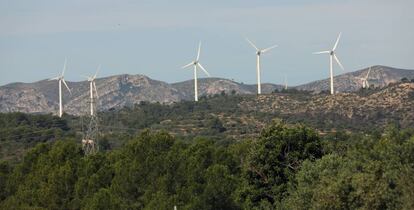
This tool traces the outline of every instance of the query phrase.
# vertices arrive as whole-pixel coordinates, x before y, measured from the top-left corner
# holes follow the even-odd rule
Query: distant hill
[[[199,95],[210,95],[219,94],[223,91],[229,93],[234,92],[238,94],[257,94],[257,84],[251,85],[240,83],[235,82],[231,80],[219,78],[203,78],[198,80],[199,88]],[[172,87],[178,90],[182,95],[184,100],[193,100],[194,96],[194,80],[188,80],[186,81],[172,84]],[[262,84],[262,92],[266,94],[270,93],[277,89],[282,89],[283,87],[282,85],[278,85],[266,83]]]
[[[134,105],[143,101],[165,103],[171,103],[183,100],[193,100],[194,82],[193,80],[170,84],[165,82],[154,80],[143,75],[127,75],[125,74],[96,79],[96,82],[99,93],[99,110],[106,110]],[[13,83],[0,87],[0,112],[17,112],[15,111],[30,113],[56,113],[58,109],[58,85],[56,81],[43,80],[32,83]],[[249,85],[222,78],[201,78],[199,81],[199,96],[219,94],[223,91],[227,93],[232,92],[243,95],[256,94],[256,84]],[[88,112],[89,88],[87,80],[80,82],[67,82],[72,91],[72,96],[64,89],[64,100],[65,112],[77,115]],[[399,81],[403,77],[410,79],[414,79],[414,71],[398,69],[382,66],[373,66],[369,80],[370,84],[379,87],[383,87],[391,83]],[[359,71],[344,74],[335,77],[335,87],[338,92],[352,92],[360,89],[361,85],[358,77],[366,76],[367,68]],[[318,92],[329,89],[329,79],[309,83],[291,88]],[[281,90],[284,86],[272,84],[262,84],[262,91],[265,95],[277,89]]]
[[[134,105],[143,101],[151,102],[168,103],[177,102],[183,100],[193,100],[194,94],[194,80],[171,84],[151,79],[143,75],[126,75],[126,74],[97,79],[96,83],[99,94],[99,106],[100,110],[107,110],[113,108],[117,108]],[[42,80],[34,83],[13,83],[0,87],[0,112],[14,112],[16,111],[30,113],[55,113],[58,109],[58,83],[55,81]],[[256,90],[255,85],[246,85],[225,79],[215,78],[201,78],[198,83],[199,85],[199,96],[219,94],[223,91],[229,93],[233,91],[238,94],[254,94]],[[65,112],[76,115],[88,112],[89,91],[88,90],[89,86],[87,80],[80,82],[67,82],[72,91],[72,95],[65,89],[63,89]],[[278,88],[283,88],[279,85],[267,84],[263,84],[263,93],[269,93]]]
[[[414,79],[414,71],[412,70],[399,69],[395,68],[377,65],[378,66],[372,66],[370,74],[368,80],[370,85],[381,88],[387,86],[388,84],[397,82],[404,78],[410,79]],[[359,90],[362,86],[361,80],[358,78],[365,78],[368,72],[369,68],[365,68],[354,72],[346,73],[334,77],[334,86],[335,92],[353,92]],[[330,89],[330,82],[329,77],[328,79],[320,80],[301,85],[293,87],[300,90],[304,90],[316,92],[319,92]]]

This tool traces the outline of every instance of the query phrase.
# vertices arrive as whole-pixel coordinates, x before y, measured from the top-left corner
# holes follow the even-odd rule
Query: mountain
[[[371,67],[371,71],[368,80],[369,84],[381,88],[393,83],[400,81],[403,78],[414,79],[414,71],[412,70],[399,69],[395,68],[377,65]],[[365,68],[360,70],[353,72],[342,74],[334,77],[334,88],[336,92],[353,92],[359,90],[362,86],[360,78],[365,78],[368,72],[369,68]],[[330,78],[322,80],[312,82],[294,87],[295,89],[310,91],[315,92],[319,92],[330,89]]]
[[[198,80],[198,85],[199,95],[210,95],[219,94],[223,91],[227,93],[235,92],[235,93],[244,95],[247,94],[257,94],[257,85],[249,85],[235,82],[231,80],[219,78],[203,78]],[[180,91],[183,97],[182,100],[193,100],[194,96],[194,80],[188,80],[186,81],[172,84],[172,87]],[[278,85],[267,83],[262,83],[262,92],[266,94],[273,92],[276,89],[282,89],[283,87],[282,85]]]
[[[153,80],[141,75],[120,75],[95,80],[99,91],[100,102],[99,107],[104,110],[116,107],[121,107],[135,104],[141,101],[158,102],[168,102],[180,100],[180,94],[168,84],[160,81]],[[25,84],[26,83],[16,83],[7,85],[0,88],[0,98],[1,102],[0,107],[1,112],[21,111],[22,112],[40,112],[45,113],[50,112],[54,113],[58,108],[58,86],[56,81],[51,81],[43,80],[38,82]],[[87,112],[89,93],[88,91],[89,87],[87,80],[82,82],[68,82],[68,85],[71,89],[72,95],[65,89],[63,89],[65,112],[72,114],[79,114]]]
[[[99,94],[99,110],[105,110],[127,106],[131,106],[143,101],[165,103],[177,102],[183,100],[193,100],[194,80],[171,84],[160,81],[154,80],[142,75],[126,75],[126,74],[97,79],[96,83]],[[0,87],[0,112],[17,112],[15,111],[30,113],[55,113],[58,108],[58,83],[55,81],[42,80],[34,83],[13,83]],[[72,95],[64,88],[63,91],[64,110],[68,113],[77,115],[88,112],[89,86],[86,80],[81,82],[67,82],[71,89]],[[217,78],[207,78],[205,79],[199,79],[199,95],[210,95],[219,94],[223,91],[229,93],[234,90],[238,94],[254,94],[256,90],[255,85],[245,85],[230,80]],[[270,84],[264,84],[263,89],[266,94],[281,86]]]
[[[165,103],[167,104],[184,100],[193,100],[194,81],[190,80],[171,84],[164,82],[151,79],[143,75],[125,75],[120,75],[97,79],[96,82],[99,95],[99,110],[106,110],[127,106],[131,106],[143,101]],[[56,113],[58,109],[58,83],[54,81],[43,80],[32,83],[13,83],[0,87],[0,112],[17,112],[15,111],[30,113]],[[201,78],[199,81],[199,95],[212,95],[219,94],[224,91],[229,94],[232,92],[243,95],[256,94],[256,85],[249,85],[222,78]],[[89,94],[88,90],[89,86],[87,81],[80,82],[67,82],[72,91],[72,95],[65,89],[63,89],[65,112],[76,115],[87,113],[88,109]],[[410,79],[414,79],[414,71],[398,69],[382,66],[373,66],[370,76],[369,82],[375,86],[383,87],[391,83],[396,82],[405,77]],[[361,84],[358,78],[366,75],[367,69],[363,69],[358,71],[344,74],[335,77],[335,86],[337,91],[342,92],[352,92],[360,89]],[[329,89],[329,80],[326,79],[291,88],[318,92]],[[272,84],[262,84],[262,92],[266,94],[270,93],[277,89],[281,90],[284,86]]]

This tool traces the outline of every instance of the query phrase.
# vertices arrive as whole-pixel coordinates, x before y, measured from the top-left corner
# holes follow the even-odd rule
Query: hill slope
[[[404,128],[414,127],[414,83],[399,83],[382,89],[374,89],[353,93],[340,93],[336,95],[320,94],[309,94],[305,92],[289,93],[274,93],[257,96],[253,95],[220,95],[200,100],[199,102],[181,102],[168,105],[150,104],[142,104],[132,108],[125,108],[101,113],[102,128],[110,128],[112,133],[114,127],[123,132],[130,129],[137,130],[148,128],[155,130],[166,130],[174,135],[191,137],[198,136],[219,136],[234,140],[239,140],[257,136],[264,127],[274,119],[282,119],[290,123],[300,122],[315,128],[324,133],[339,130],[371,132],[375,129],[381,130],[390,123],[395,123]]]
[[[193,80],[172,84],[154,80],[142,75],[120,75],[97,79],[96,83],[99,94],[99,104],[100,110],[107,110],[113,108],[117,108],[134,105],[144,101],[150,102],[169,103],[185,100],[193,100],[194,95],[194,85]],[[15,111],[30,113],[56,113],[58,109],[58,86],[56,81],[43,80],[33,83],[14,83],[0,87],[0,112],[17,112]],[[254,94],[256,90],[255,85],[245,85],[230,80],[217,78],[208,78],[204,79],[199,79],[199,96],[219,94],[223,91],[228,92],[234,91],[239,94]],[[73,94],[71,96],[66,89],[63,89],[65,112],[77,115],[88,112],[88,108],[89,94],[88,90],[89,86],[86,80],[81,82],[67,82]],[[263,93],[269,93],[277,88],[283,88],[281,86],[270,84],[263,84]]]
[[[372,66],[370,74],[368,80],[370,85],[381,88],[386,86],[391,83],[399,82],[403,78],[414,79],[414,71],[383,66]],[[362,86],[361,80],[358,78],[365,78],[368,72],[369,68],[366,68],[353,72],[342,74],[334,77],[334,88],[336,92],[351,92],[359,90]],[[330,82],[329,78],[322,80],[316,81],[301,85],[295,87],[296,89],[316,92],[320,92],[331,88],[329,86]]]
[[[99,110],[107,110],[137,104],[143,101],[165,103],[170,103],[185,100],[193,100],[193,80],[170,84],[165,82],[154,80],[142,75],[118,75],[109,77],[97,79],[96,82],[99,93]],[[42,80],[34,83],[13,83],[0,87],[0,112],[17,112],[15,111],[30,113],[56,113],[58,109],[58,96],[57,81]],[[227,93],[233,92],[244,95],[252,94],[256,95],[256,85],[248,85],[221,78],[201,78],[199,81],[199,96],[219,94],[223,91]],[[71,95],[64,89],[64,100],[65,112],[72,114],[79,115],[88,112],[89,93],[88,90],[89,86],[87,81],[80,82],[68,82],[73,94]],[[370,84],[379,87],[383,87],[391,83],[396,82],[405,77],[410,79],[414,79],[414,71],[397,69],[381,66],[373,66],[369,80]],[[344,74],[335,77],[335,86],[337,91],[342,92],[352,92],[360,89],[360,80],[357,78],[366,75],[367,68],[359,71]],[[325,79],[292,88],[318,92],[328,89],[329,80]],[[272,84],[262,84],[262,92],[266,94],[270,93],[276,89],[281,90],[284,86]]]

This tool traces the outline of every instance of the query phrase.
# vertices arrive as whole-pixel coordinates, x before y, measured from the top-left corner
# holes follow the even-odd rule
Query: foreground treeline
[[[19,164],[13,165],[4,161],[0,163],[0,209],[173,209],[174,204],[179,209],[414,209],[414,131],[390,127],[381,134],[371,135],[354,134],[350,135],[339,133],[322,138],[312,129],[299,125],[290,125],[275,121],[256,139],[227,144],[200,138],[189,142],[177,139],[166,133],[152,133],[147,130],[118,149],[89,156],[84,155],[79,144],[72,139],[64,139],[51,143],[41,143],[27,153]]]
[[[69,126],[66,120],[55,116],[43,114],[41,115],[34,115],[22,113],[0,113],[0,159],[6,159],[15,162],[21,158],[26,150],[34,146],[40,142],[47,142],[53,140],[60,139],[63,137],[74,137],[75,135],[74,131]]]

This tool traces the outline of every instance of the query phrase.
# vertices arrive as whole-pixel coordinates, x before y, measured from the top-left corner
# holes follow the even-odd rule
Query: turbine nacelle
[[[66,82],[64,78],[64,73],[66,69],[66,67],[67,59],[65,58],[64,66],[61,75],[58,76],[54,78],[48,79],[51,80],[57,80],[59,84],[59,117],[62,117],[63,113],[63,109],[62,94],[62,82],[67,89],[71,95],[72,95],[71,91]]]
[[[331,94],[333,94],[335,93],[334,89],[333,80],[333,68],[332,63],[334,59],[338,65],[339,65],[342,70],[345,70],[343,66],[339,60],[335,52],[336,49],[338,45],[341,35],[341,33],[340,32],[332,49],[332,50],[323,51],[317,52],[312,53],[315,54],[329,54],[330,56],[330,84]]]
[[[201,47],[201,43],[200,41],[198,48],[196,59],[188,64],[182,67],[184,69],[189,67],[192,66],[194,67],[194,93],[195,101],[198,101],[198,97],[197,80],[197,71],[199,67],[207,76],[211,76],[210,75],[206,70],[200,63],[199,61],[200,57]]]
[[[257,76],[257,86],[258,94],[261,94],[261,90],[260,69],[260,56],[264,53],[271,50],[272,49],[278,46],[276,45],[274,45],[270,47],[264,49],[260,49],[251,41],[246,37],[246,41],[256,50],[257,60],[256,66]]]
[[[97,70],[95,74],[93,75],[95,76],[82,76],[88,79],[86,80],[90,83],[91,87],[90,85],[91,91],[90,89],[91,97],[92,99],[93,97],[93,92],[95,92],[96,98],[99,98],[96,86],[95,80],[99,71],[101,67],[100,64],[97,68]],[[91,113],[92,114],[93,114],[92,110]]]
[[[196,71],[198,68],[199,67],[207,76],[211,76],[210,75],[206,70],[201,64],[199,61],[200,57],[201,49],[201,43],[200,41],[198,48],[196,59],[190,63],[182,67],[183,69],[187,68],[191,66],[194,66]]]
[[[101,65],[98,65],[97,69],[94,75],[95,76],[82,76],[88,79],[87,80],[87,81],[92,82],[96,79],[98,72],[100,71]]]
[[[362,83],[362,87],[365,88],[369,88],[369,84],[368,79],[371,69],[371,68],[370,66],[366,76],[364,77],[359,77],[359,79],[360,79]]]
[[[247,38],[246,37],[246,41],[256,50],[256,55],[260,56],[260,55],[265,53],[265,52],[269,51],[274,48],[278,46],[276,45],[274,45],[270,47],[264,49],[260,49],[251,41]]]

